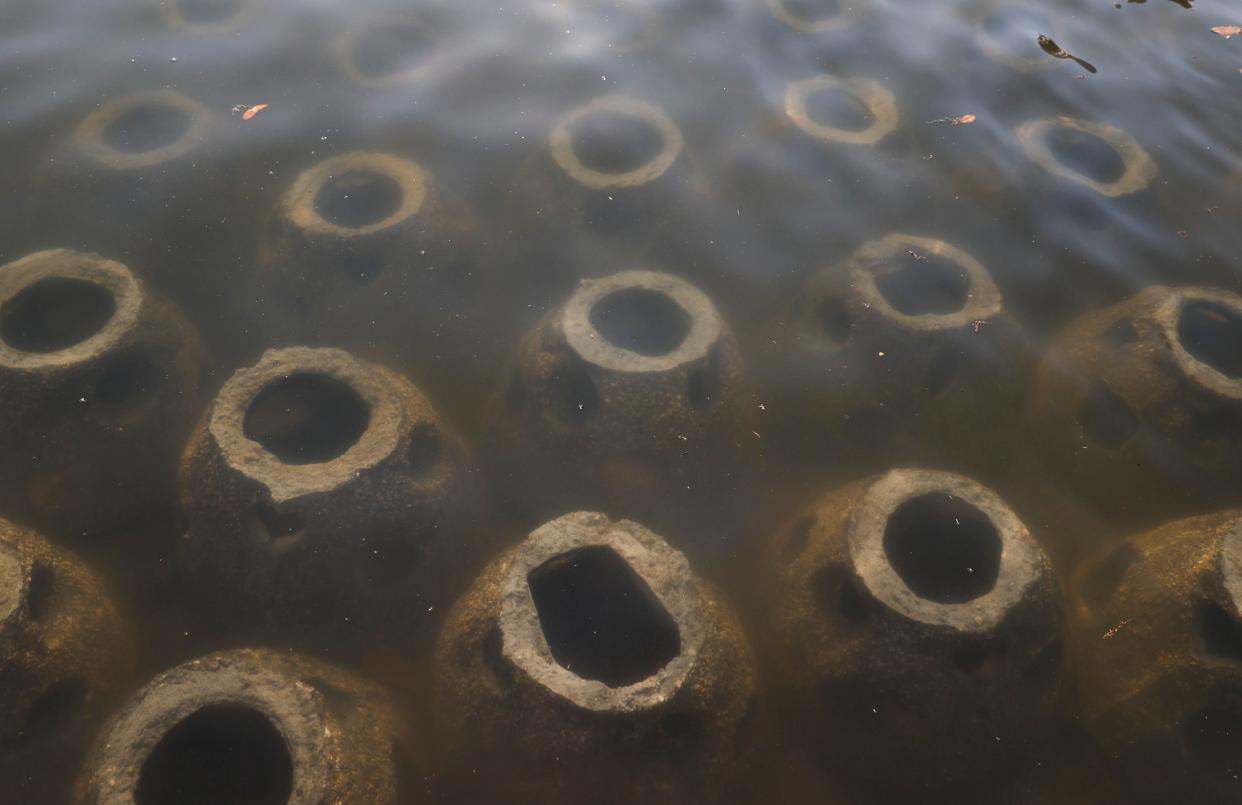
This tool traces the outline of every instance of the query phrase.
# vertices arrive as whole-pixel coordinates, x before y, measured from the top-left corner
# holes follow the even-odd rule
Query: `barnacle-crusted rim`
[[[522,672],[548,690],[584,709],[601,712],[630,712],[652,709],[670,700],[682,686],[694,666],[704,640],[703,599],[686,558],[647,528],[628,520],[614,521],[600,513],[574,512],[547,523],[532,532],[513,555],[501,585],[499,621],[503,655]],[[646,584],[677,626],[681,651],[663,667],[638,683],[612,688],[599,681],[580,677],[556,662],[545,637],[528,579],[531,572],[551,559],[585,547],[602,547],[614,551]]]
[[[255,660],[253,652],[239,650],[194,660],[161,674],[139,691],[118,721],[112,725],[103,742],[100,761],[90,782],[96,802],[114,805],[133,803],[145,761],[168,733],[187,718],[209,706],[236,705],[261,714],[282,737],[290,757],[293,775],[289,805],[312,805],[323,802],[331,783],[329,761],[323,752],[325,742],[332,740],[333,733],[324,715],[324,707],[312,685],[267,668]]]
[[[336,41],[333,48],[335,56],[342,70],[350,81],[359,86],[372,89],[383,89],[415,83],[427,77],[435,68],[435,59],[429,57],[410,67],[390,73],[378,74],[369,73],[359,67],[355,57],[363,37],[375,30],[389,26],[413,29],[438,44],[441,38],[439,32],[426,22],[422,17],[415,14],[385,14],[373,16],[368,16],[351,25]]]
[[[646,270],[630,270],[599,279],[584,280],[566,303],[561,315],[560,326],[568,343],[583,360],[606,369],[624,372],[661,372],[705,358],[721,336],[724,324],[711,300],[696,287],[675,276]],[[689,331],[678,346],[665,354],[646,355],[631,351],[613,343],[596,329],[591,320],[591,313],[596,304],[613,293],[630,289],[641,289],[661,294],[683,310],[691,322]]]
[[[814,19],[807,19],[792,12],[787,5],[787,0],[766,0],[767,6],[771,14],[778,20],[790,28],[803,33],[816,34],[837,30],[855,22],[862,12],[853,5],[839,5],[837,13]],[[857,0],[858,3],[866,0]]]
[[[50,352],[32,352],[16,349],[0,338],[0,366],[20,370],[34,370],[67,367],[87,362],[114,349],[132,330],[138,322],[143,300],[143,288],[125,265],[92,254],[63,249],[36,252],[0,268],[0,309],[30,286],[47,279],[66,279],[87,282],[105,289],[113,299],[114,311],[109,320],[95,333],[83,340],[66,348]]]
[[[893,94],[879,83],[868,79],[853,79],[824,74],[792,82],[787,89],[785,101],[786,114],[801,131],[815,138],[827,141],[861,145],[874,145],[896,129],[899,117],[896,99]],[[859,130],[843,129],[812,119],[807,104],[813,94],[828,89],[838,89],[853,96],[866,106],[874,119],[869,127]]]
[[[849,260],[849,274],[856,293],[867,306],[880,315],[899,322],[908,329],[931,332],[966,327],[976,321],[987,320],[1000,314],[1003,307],[1001,293],[986,268],[972,256],[942,240],[900,233],[894,233],[862,245]],[[961,309],[950,313],[907,314],[897,310],[881,291],[876,281],[878,270],[890,260],[908,255],[910,251],[923,255],[933,255],[947,260],[960,270],[967,280],[966,300]]]
[[[1178,367],[1187,378],[1201,387],[1231,400],[1242,400],[1242,378],[1229,377],[1210,364],[1190,354],[1184,345],[1180,335],[1180,322],[1185,307],[1192,302],[1207,302],[1227,309],[1242,320],[1242,297],[1220,289],[1199,287],[1174,289],[1156,310],[1155,317],[1166,345]]]
[[[1026,155],[1042,168],[1055,176],[1082,184],[1107,197],[1117,197],[1146,189],[1157,174],[1156,164],[1147,152],[1136,140],[1123,131],[1110,125],[1062,116],[1031,121],[1020,126],[1015,133]],[[1046,136],[1055,129],[1070,129],[1093,135],[1110,145],[1124,164],[1125,170],[1119,178],[1111,182],[1100,182],[1062,163],[1052,152]]]
[[[116,170],[135,170],[154,166],[182,157],[202,144],[212,116],[210,111],[200,103],[178,92],[170,90],[155,90],[137,93],[109,102],[87,115],[79,124],[73,136],[78,149],[95,163]],[[182,112],[185,117],[185,129],[176,140],[153,149],[131,153],[115,148],[106,141],[106,133],[109,127],[124,114],[143,107],[162,107]]]
[[[1046,558],[1024,524],[998,495],[971,479],[949,472],[914,469],[892,470],[867,487],[848,530],[849,548],[855,572],[876,599],[899,614],[918,622],[946,627],[965,632],[983,632],[998,625],[1048,570]],[[965,501],[989,518],[1002,545],[996,582],[990,591],[964,603],[941,603],[921,597],[910,588],[892,565],[885,550],[884,537],[889,517],[906,501],[937,492]]]
[[[6,640],[10,637],[6,633],[11,625],[19,619],[22,603],[28,594],[29,580],[29,565],[7,540],[5,531],[15,527],[0,520],[0,640]]]
[[[1238,515],[1222,540],[1220,552],[1221,576],[1233,610],[1232,614],[1236,618],[1242,619],[1242,515]]]
[[[295,347],[267,351],[255,366],[237,371],[225,384],[212,407],[208,430],[231,469],[267,487],[274,503],[281,503],[314,493],[329,491],[347,483],[392,455],[398,447],[404,416],[399,396],[384,375],[341,350]],[[258,395],[271,384],[297,374],[321,376],[339,381],[351,387],[368,406],[370,416],[365,430],[357,441],[342,454],[326,462],[306,464],[286,464],[261,444],[248,438],[243,431],[246,413]]]
[[[324,235],[340,237],[357,237],[370,235],[397,225],[418,214],[429,192],[430,174],[415,162],[390,154],[371,152],[352,152],[327,159],[299,175],[285,196],[283,203],[283,215],[296,227],[312,235]],[[326,219],[321,215],[316,206],[317,196],[331,179],[352,173],[374,174],[392,180],[401,190],[402,198],[399,207],[385,218],[362,226],[345,226]]]
[[[677,159],[684,146],[683,137],[678,127],[664,111],[646,101],[623,95],[609,95],[589,102],[570,111],[558,121],[549,134],[549,143],[553,160],[574,180],[593,190],[630,188],[650,183],[665,174]],[[637,118],[651,124],[660,134],[662,143],[660,152],[644,165],[629,171],[618,173],[597,171],[583,164],[574,146],[573,128],[584,118],[601,113],[617,114]]]

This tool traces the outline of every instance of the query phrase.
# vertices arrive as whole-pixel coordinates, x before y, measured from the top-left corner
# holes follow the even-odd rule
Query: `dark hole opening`
[[[830,565],[815,572],[810,581],[811,588],[821,612],[827,617],[833,619],[840,616],[853,623],[859,623],[865,620],[869,614],[867,601],[856,587],[850,570],[841,565]]]
[[[189,123],[187,113],[181,109],[156,103],[134,106],[122,112],[108,125],[103,133],[105,143],[118,151],[129,154],[137,154],[156,150],[175,143],[187,133]]]
[[[814,316],[822,332],[835,343],[842,344],[848,340],[851,334],[853,324],[851,315],[843,299],[833,297],[823,300],[816,306]]]
[[[691,329],[692,321],[688,313],[676,302],[664,293],[644,288],[625,288],[611,293],[598,300],[591,309],[590,321],[595,330],[613,345],[644,356],[658,356],[667,354],[682,344]]]
[[[719,351],[713,348],[705,364],[695,369],[689,374],[687,382],[687,398],[692,408],[699,410],[703,410],[709,407],[721,394],[722,382]]]
[[[1189,716],[1182,725],[1184,735],[1193,753],[1205,767],[1213,771],[1232,774],[1242,767],[1242,714],[1224,708],[1208,706]]]
[[[969,283],[962,270],[954,264],[935,255],[904,255],[891,260],[876,271],[875,279],[878,290],[894,309],[906,315],[947,314],[961,311],[968,299]]]
[[[602,110],[585,116],[574,124],[571,131],[572,147],[579,161],[588,169],[608,174],[620,174],[639,169],[652,162],[658,157],[664,146],[662,133],[648,120],[633,115]]]
[[[1053,129],[1046,134],[1047,144],[1054,157],[1064,166],[1096,182],[1111,183],[1121,178],[1125,171],[1125,162],[1113,146],[1096,135],[1073,128],[1062,127]]]
[[[293,763],[284,738],[266,716],[246,706],[235,704],[220,704],[204,707],[181,721],[166,733],[143,763],[134,797],[136,805],[281,805],[287,802],[292,792]]]
[[[26,601],[29,614],[32,620],[39,621],[46,617],[54,589],[55,573],[52,568],[39,562],[33,568]]]
[[[282,512],[270,503],[261,500],[256,505],[255,510],[257,518],[264,529],[269,540],[274,541],[288,540],[299,537],[305,532],[305,520],[299,515],[292,512]]]
[[[550,560],[530,572],[527,580],[543,631],[556,662],[580,677],[600,681],[611,688],[634,684],[655,674],[681,652],[678,626],[647,585],[622,558],[609,548],[595,546],[576,549]]]
[[[1191,301],[1182,306],[1178,324],[1178,337],[1186,351],[1199,360],[1209,365],[1230,378],[1242,378],[1242,318],[1234,311],[1221,305],[1203,301]]]
[[[366,76],[381,78],[414,69],[434,45],[434,38],[426,31],[416,26],[405,24],[397,24],[373,27],[363,33],[356,41],[351,57],[357,69]]]
[[[956,604],[968,602],[993,590],[999,573],[1002,544],[999,533],[989,517],[967,502],[943,493],[931,493],[909,499],[897,507],[888,518],[883,539],[884,550],[890,564],[910,589],[922,598],[939,603]]]
[[[1222,606],[1206,601],[1199,606],[1199,623],[1201,635],[1206,649],[1213,655],[1232,660],[1242,660],[1242,627]],[[1242,764],[1242,757],[1238,760]]]
[[[1139,425],[1137,417],[1125,402],[1105,385],[1097,382],[1080,405],[1077,418],[1085,434],[1090,440],[1107,448],[1114,449],[1121,447],[1135,434]]]
[[[390,217],[400,209],[404,198],[401,186],[393,177],[366,170],[350,170],[340,175],[332,177],[325,181],[317,193],[314,202],[315,211],[325,220],[338,226],[349,228],[359,228],[378,223]]]
[[[582,423],[595,414],[599,404],[599,396],[593,380],[583,367],[564,368],[549,378],[549,389],[552,399],[560,401],[560,413],[567,422]]]
[[[1092,606],[1097,606],[1107,601],[1116,590],[1123,580],[1127,571],[1141,556],[1138,550],[1127,542],[1116,548],[1097,564],[1089,570],[1084,580],[1084,597]]]
[[[192,22],[220,22],[231,18],[240,12],[246,5],[246,0],[179,0],[178,7],[183,17]]]
[[[294,374],[271,383],[258,394],[246,412],[243,423],[243,432],[246,437],[259,443],[283,462],[297,465],[324,462],[339,457],[360,439],[369,424],[370,414],[369,406],[351,386],[339,380],[317,374]]]
[[[410,471],[415,477],[420,477],[428,473],[437,463],[443,448],[442,442],[438,433],[434,427],[429,425],[424,425],[415,428],[411,435],[409,447],[407,452]]]
[[[97,380],[95,386],[95,398],[100,402],[113,405],[145,397],[155,390],[164,377],[160,369],[149,359],[143,355],[128,354],[110,363]]]
[[[101,330],[115,314],[115,302],[112,295],[106,288],[91,282],[65,278],[45,278],[22,290],[0,308],[0,335],[14,349],[36,353],[48,353],[62,350],[84,341]]]
[[[986,665],[993,657],[993,646],[985,641],[970,641],[953,647],[950,652],[950,660],[955,667],[967,674],[976,674],[984,670]]]
[[[820,124],[847,131],[862,131],[871,126],[875,121],[874,115],[865,103],[853,94],[838,87],[826,87],[810,94],[806,99],[807,114],[812,121]]]
[[[88,690],[85,680],[79,677],[73,677],[57,682],[45,690],[27,712],[21,732],[23,741],[34,743],[54,739],[81,711],[86,702]]]

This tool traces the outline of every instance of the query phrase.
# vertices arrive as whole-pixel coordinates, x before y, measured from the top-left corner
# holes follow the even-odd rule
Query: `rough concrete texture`
[[[181,802],[277,802],[292,805],[336,805],[340,803],[398,803],[395,759],[400,757],[406,737],[386,693],[367,682],[332,666],[291,653],[243,649],[202,657],[164,672],[138,691],[101,732],[75,789],[77,805],[154,805],[180,786]],[[232,752],[213,751],[211,743],[217,732],[227,736]]]
[[[717,802],[737,793],[738,779],[749,757],[755,684],[750,653],[735,618],[713,589],[694,576],[684,557],[642,525],[578,511],[545,524],[490,565],[452,610],[436,646],[432,699],[450,779],[464,802],[499,797],[505,801],[550,803]],[[647,608],[621,626],[586,619],[587,632],[558,633],[558,620],[595,607],[619,608],[623,598],[606,594],[618,576],[633,573],[640,589],[623,601]],[[629,664],[651,644],[634,638],[642,613],[664,613],[677,639],[665,654],[631,669],[625,680],[600,681]],[[597,639],[594,649],[612,658],[607,667],[596,667],[587,653],[579,656],[580,675],[552,655]],[[593,580],[568,576],[598,561],[602,551],[615,564]],[[541,596],[563,594],[576,589],[578,600],[548,602]],[[471,773],[474,768],[495,769],[485,780]]]
[[[742,360],[735,340],[710,299],[684,280],[665,274],[637,269],[583,282],[564,304],[542,320],[523,341],[495,402],[494,432],[498,482],[513,490],[519,504],[542,520],[569,505],[591,506],[638,517],[665,529],[680,544],[685,525],[696,521],[712,530],[701,504],[709,500],[719,512],[721,485],[729,486],[731,504],[745,498],[745,474],[754,472],[759,448],[752,423],[755,407],[745,383]],[[718,545],[722,536],[713,531],[713,542]]]
[[[791,745],[800,745],[845,789],[936,796],[950,791],[959,800],[1009,779],[1038,744],[1058,691],[1065,615],[1060,588],[1041,549],[1011,510],[991,491],[962,475],[904,468],[831,491],[772,537],[764,552],[762,590],[766,599],[771,683]]]
[[[181,496],[189,523],[182,557],[188,578],[201,587],[204,601],[222,606],[232,629],[271,628],[324,643],[334,636],[377,634],[406,638],[424,632],[430,613],[448,605],[463,564],[478,559],[472,520],[477,513],[477,481],[462,442],[412,383],[386,368],[359,361],[341,350],[293,348],[267,351],[257,365],[238,371],[226,382],[188,443],[181,467]],[[392,623],[393,606],[417,615],[410,621]]]
[[[1086,565],[1074,579],[1074,664],[1080,675],[1082,719],[1121,778],[1129,784],[1130,802],[1237,803],[1242,792],[1239,776],[1242,727],[1242,510],[1232,510],[1171,522],[1128,539]]]
[[[128,679],[133,645],[102,580],[72,554],[51,545],[35,533],[0,519],[0,788],[10,802],[62,802],[70,792],[66,771],[76,768],[93,733]]]
[[[325,333],[338,340],[390,338],[395,342],[429,330],[448,315],[440,313],[445,306],[458,315],[483,290],[484,266],[480,264],[478,220],[470,209],[453,197],[419,163],[391,154],[375,152],[350,152],[321,162],[297,176],[270,218],[260,247],[255,275],[256,293],[266,299],[265,315],[278,343],[322,339]],[[368,310],[375,324],[360,335],[354,317],[358,310]]]
[[[64,250],[36,252],[0,268],[0,407],[5,413],[0,429],[0,498],[7,513],[60,537],[91,537],[131,514],[170,498],[175,490],[169,481],[184,439],[200,407],[204,349],[196,330],[176,306],[145,286],[124,266],[96,255]]]
[[[1213,288],[1174,288],[1152,287],[1119,304],[1086,315],[1066,327],[1054,340],[1039,371],[1035,395],[1035,430],[1048,461],[1072,487],[1089,490],[1093,506],[1132,526],[1151,522],[1151,517],[1185,514],[1212,506],[1242,504],[1242,363],[1242,297]]]
[[[844,262],[824,269],[809,282],[794,320],[772,332],[770,360],[765,361],[765,384],[794,415],[783,418],[787,423],[821,422],[820,433],[800,431],[786,436],[803,450],[813,449],[818,461],[828,454],[839,462],[874,470],[902,461],[946,461],[978,472],[980,463],[1002,451],[984,449],[995,445],[1006,415],[1022,407],[1032,366],[1020,329],[1010,316],[988,270],[970,255],[943,241],[906,234],[892,234],[865,244]]]

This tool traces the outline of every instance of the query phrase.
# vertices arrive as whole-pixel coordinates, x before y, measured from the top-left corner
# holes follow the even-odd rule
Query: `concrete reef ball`
[[[1083,570],[1075,580],[1075,666],[1081,674],[1083,721],[1130,790],[1127,802],[1191,802],[1215,805],[1239,801],[1238,761],[1242,754],[1242,511],[1232,510],[1172,522],[1126,540]]]
[[[1128,134],[1110,125],[1064,117],[1030,121],[1016,130],[1017,138],[1028,157],[1046,171],[1057,177],[1083,185],[1104,196],[1117,197],[1140,191],[1148,187],[1157,173],[1157,166],[1148,153]]]
[[[700,290],[672,275],[635,269],[582,283],[564,304],[535,327],[522,343],[496,406],[498,448],[508,466],[523,469],[505,475],[505,483],[528,479],[551,489],[549,505],[570,498],[624,510],[637,505],[684,499],[687,486],[708,488],[710,469],[732,466],[754,446],[743,387],[743,365],[735,340],[711,301]]]
[[[466,767],[450,771],[459,786],[476,796],[502,795],[509,802],[716,802],[734,788],[747,755],[754,683],[751,656],[735,618],[712,589],[694,576],[685,558],[644,526],[594,513],[575,512],[540,526],[526,540],[491,563],[451,612],[436,648],[432,697],[445,755]],[[469,772],[475,766],[494,770],[483,780]]]
[[[168,26],[197,35],[211,35],[231,33],[240,30],[253,18],[259,7],[263,5],[262,0],[153,0]]]
[[[908,456],[911,446],[935,445],[936,457],[971,460],[993,436],[994,423],[1022,407],[1031,367],[1021,330],[1007,313],[1000,292],[987,269],[974,257],[943,241],[906,234],[892,234],[865,244],[842,263],[825,268],[808,283],[793,325],[779,340],[773,380],[797,407],[811,405],[803,421],[819,422],[834,451],[864,443],[874,457],[897,453],[901,460],[929,460],[930,456]]]
[[[939,471],[900,469],[832,491],[769,540],[763,586],[769,605],[771,680],[793,740],[846,784],[889,790],[988,789],[1015,772],[1026,748],[1037,746],[1040,726],[1050,716],[1059,686],[1065,615],[1061,591],[1044,553],[1015,514],[994,492],[963,476]]]
[[[792,82],[788,87],[785,98],[786,115],[802,132],[816,139],[847,144],[874,146],[895,130],[900,117],[896,100],[892,93],[877,82],[865,79],[850,79],[824,74]],[[816,119],[809,107],[814,95],[827,91],[841,91],[853,97],[867,108],[872,121],[864,128],[859,130],[838,127]]]
[[[434,67],[435,50],[441,43],[441,34],[429,21],[417,14],[395,14],[391,15],[368,16],[351,25],[334,44],[333,52],[345,76],[357,86],[369,89],[386,89],[412,84],[429,77]]]
[[[1242,296],[1218,289],[1155,286],[1109,308],[1088,313],[1065,328],[1052,342],[1038,376],[1034,403],[1040,442],[1049,460],[1073,487],[1089,490],[1093,505],[1134,522],[1179,510],[1186,513],[1208,507],[1242,503],[1239,481],[1242,477]]]
[[[465,282],[466,263],[475,237],[475,218],[459,201],[449,196],[426,169],[414,162],[392,154],[353,151],[324,161],[298,175],[275,212],[260,250],[260,269],[284,296],[291,296],[301,307],[299,315],[351,306],[341,300],[378,288],[379,293],[408,290],[427,282],[447,283]],[[435,265],[435,272],[426,271],[426,265]]]
[[[77,148],[97,169],[118,173],[138,171],[169,163],[191,154],[204,143],[212,115],[206,107],[181,93],[170,90],[156,90],[136,93],[105,104],[85,117],[79,124],[74,135]]]
[[[62,770],[75,768],[101,718],[129,677],[130,638],[102,580],[75,556],[48,543],[36,533],[0,519],[0,785],[13,802],[61,801],[69,789]]]
[[[438,598],[469,549],[465,533],[473,486],[464,446],[415,386],[389,369],[359,361],[339,350],[291,348],[267,351],[255,366],[238,371],[226,382],[188,444],[181,469],[182,498],[189,522],[184,559],[208,600],[232,599],[248,622],[261,621],[265,613],[277,628],[322,632],[329,623],[360,629],[390,625],[393,606],[448,606]]]
[[[145,286],[124,266],[96,255],[64,250],[36,252],[0,268],[0,408],[5,414],[0,430],[0,497],[6,512],[52,533],[81,537],[83,530],[107,528],[132,513],[172,495],[167,479],[199,408],[204,352],[198,333],[176,306]]]
[[[76,805],[161,805],[173,802],[189,805],[230,802],[324,805],[331,803],[398,803],[395,758],[406,737],[385,693],[360,679],[329,665],[290,653],[241,649],[199,658],[162,673],[134,695],[100,735],[77,787]]]

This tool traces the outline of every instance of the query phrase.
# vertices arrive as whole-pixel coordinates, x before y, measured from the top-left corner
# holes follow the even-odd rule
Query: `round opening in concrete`
[[[573,148],[581,164],[587,169],[608,174],[622,174],[637,170],[655,161],[665,149],[664,135],[652,121],[643,117],[609,110],[600,110],[577,119],[571,128]]]
[[[354,42],[350,56],[358,71],[370,78],[385,78],[415,69],[436,43],[430,32],[415,24],[390,22],[371,27],[359,34]]]
[[[602,297],[591,307],[590,322],[595,330],[614,346],[645,356],[663,356],[678,348],[689,334],[693,323],[688,313],[674,300],[664,293],[652,289],[635,287],[617,290]]]
[[[104,142],[116,151],[127,154],[138,154],[157,150],[175,143],[188,133],[190,125],[190,119],[185,109],[154,102],[139,103],[126,109],[107,125],[102,134]]]
[[[143,763],[134,794],[135,805],[219,805],[223,803],[245,803],[249,805],[282,805],[288,801],[293,789],[293,762],[283,736],[267,717],[252,708],[237,704],[218,704],[202,708],[173,726],[161,739]]]
[[[967,305],[970,282],[963,270],[945,257],[933,254],[917,255],[906,254],[893,257],[875,271],[875,283],[878,290],[894,309],[905,315],[942,315],[959,312]]]
[[[186,20],[193,23],[217,23],[231,19],[238,14],[246,7],[248,0],[177,0],[177,5],[180,15]]]
[[[1067,168],[1101,184],[1117,182],[1126,172],[1126,163],[1114,145],[1093,133],[1078,128],[1056,127],[1048,130],[1046,134],[1048,149],[1057,160]]]
[[[861,98],[839,86],[825,86],[810,93],[805,100],[807,112],[810,119],[816,123],[845,131],[863,131],[874,125],[876,119],[871,110]]]
[[[1178,320],[1178,337],[1182,345],[1190,355],[1230,378],[1242,378],[1242,318],[1236,311],[1225,306],[1208,301],[1194,300],[1186,303],[1182,306]]]
[[[569,551],[541,564],[528,573],[527,582],[544,637],[556,662],[581,678],[595,680],[613,688],[630,685],[651,677],[679,655],[682,643],[676,623],[645,582],[616,551],[604,546],[588,546]]]
[[[248,439],[257,442],[286,464],[308,464],[326,462],[341,456],[363,436],[370,422],[370,409],[365,400],[348,383],[320,374],[292,374],[270,383],[259,392],[249,406],[244,416],[243,433]]]
[[[399,183],[391,177],[371,171],[353,170],[326,180],[315,195],[314,210],[325,220],[338,226],[349,228],[359,228],[378,223],[395,214],[401,207],[403,200],[403,192]]]
[[[962,604],[984,595],[994,589],[999,573],[1003,545],[998,530],[989,517],[969,503],[944,493],[930,493],[908,499],[898,506],[888,517],[883,536],[883,548],[889,563],[909,589],[922,598],[938,603]]]
[[[27,352],[44,353],[56,352],[83,342],[98,332],[110,321],[116,310],[115,300],[107,289],[95,283],[83,280],[49,276],[26,287],[0,307],[0,337],[13,348]]]
[[[1182,724],[1183,735],[1193,754],[1203,766],[1212,771],[1228,775],[1235,780],[1239,759],[1242,755],[1242,714],[1231,709],[1209,706],[1189,715]]]

